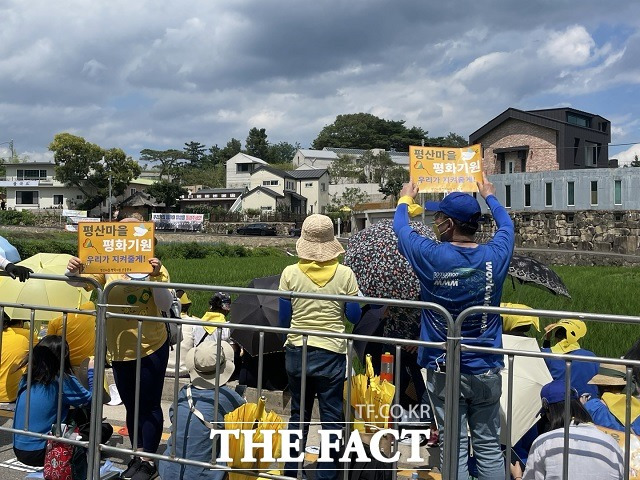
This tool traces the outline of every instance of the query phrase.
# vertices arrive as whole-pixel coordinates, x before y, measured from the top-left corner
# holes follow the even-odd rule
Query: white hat
[[[189,372],[192,384],[197,388],[208,389],[215,388],[216,371],[219,371],[219,386],[225,385],[233,374],[235,369],[234,358],[234,352],[229,342],[221,341],[220,359],[217,358],[217,342],[206,342],[193,348],[188,352],[185,360],[185,364]]]
[[[344,249],[338,240],[334,237],[334,229],[332,220],[328,216],[319,214],[312,214],[304,220],[301,231],[301,237],[297,240],[296,247],[298,257],[302,259],[314,261],[323,262],[335,259],[342,253],[344,253]]]

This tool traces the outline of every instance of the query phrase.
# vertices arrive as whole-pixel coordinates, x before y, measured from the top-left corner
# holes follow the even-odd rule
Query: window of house
[[[608,122],[605,121],[601,123],[600,126],[601,131],[606,133],[607,131],[608,126]]]
[[[567,123],[583,127],[590,127],[590,118],[575,114],[576,113],[567,113]]]
[[[585,142],[585,166],[593,167],[597,166],[597,163],[599,151],[599,145],[595,143],[591,142]]]
[[[598,189],[597,191],[598,186],[598,182],[596,181],[591,181],[590,184],[590,203],[593,207],[594,206],[598,204]]]
[[[231,198],[235,198],[236,196],[236,194],[234,193],[230,193],[229,196]]]
[[[497,159],[499,164],[500,174],[505,174],[506,172],[505,154],[503,153],[498,153],[497,155]]]
[[[579,163],[577,155],[580,143],[580,138],[574,138],[574,146],[573,150],[574,158],[574,165],[579,165]]]
[[[53,204],[57,206],[59,205],[63,205],[63,195],[59,194],[61,195],[53,195]]]
[[[321,191],[324,192],[326,191],[326,185],[325,183],[321,183]]]
[[[47,176],[47,172],[45,169],[41,170],[37,169],[17,169],[17,180],[46,180]]]
[[[553,185],[551,182],[547,182],[546,184],[545,182],[545,206],[550,207],[553,205]]]
[[[511,208],[511,185],[505,185],[505,207],[507,208]]]
[[[526,207],[530,207],[531,205],[531,184],[525,184],[524,187],[524,206]]]
[[[568,183],[567,181],[567,206],[575,206],[575,185],[573,181],[569,181]]]
[[[263,211],[270,211],[272,210],[272,206],[262,206],[261,209]]]
[[[275,186],[279,185],[279,181],[277,180],[265,180],[262,182],[263,186]]]
[[[221,198],[226,198],[227,196],[227,194],[223,193],[221,194]]]
[[[137,192],[136,188],[131,188],[130,191],[130,195],[133,195]]]
[[[304,186],[306,187],[304,188],[308,188],[313,186],[313,183],[311,182],[305,182]]]
[[[515,169],[515,163],[513,160],[509,160],[507,163],[507,173],[514,173]]]
[[[16,191],[16,205],[38,205],[38,199],[39,191]]]
[[[614,180],[614,204],[617,205],[622,205],[622,181],[620,180]]]
[[[246,173],[250,171],[250,164],[246,163],[241,163],[236,165],[236,172],[239,173]]]

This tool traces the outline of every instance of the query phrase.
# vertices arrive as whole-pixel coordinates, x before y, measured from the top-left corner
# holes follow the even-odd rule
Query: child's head
[[[222,313],[226,315],[230,310],[231,299],[229,295],[223,292],[216,292],[211,298],[209,302],[211,312],[212,311]]]
[[[53,335],[47,335],[33,348],[32,367],[32,381],[35,383],[48,384],[54,381],[58,377],[60,370],[60,363],[63,345],[63,340],[61,336]],[[72,373],[69,354],[69,347],[65,340],[64,345],[65,354],[64,365],[64,373],[71,375]],[[23,362],[22,366],[26,366],[28,362],[28,355]]]

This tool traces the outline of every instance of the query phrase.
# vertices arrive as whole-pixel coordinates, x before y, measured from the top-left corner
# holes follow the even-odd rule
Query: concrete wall
[[[627,168],[604,169],[598,168],[517,174],[490,175],[490,180],[496,187],[496,195],[502,204],[507,206],[507,185],[511,189],[511,211],[519,212],[548,210],[549,211],[612,210],[640,210],[640,168],[627,167]],[[620,204],[616,206],[615,189],[616,181],[620,182],[621,191]],[[591,190],[592,186],[591,182],[596,182],[597,192],[597,204],[592,204]],[[573,205],[569,205],[568,192],[570,182],[573,182],[574,198]],[[530,206],[525,206],[525,184],[530,184]],[[547,205],[546,192],[548,182],[551,184],[551,205]],[[486,205],[480,200],[483,211],[487,211]]]
[[[262,169],[254,173],[250,176],[250,189],[258,187],[263,187],[268,188],[273,191],[283,195],[285,179],[266,170]],[[262,185],[265,181],[269,182],[274,181],[278,181],[277,185]],[[294,180],[288,179],[289,182]]]
[[[273,197],[259,190],[248,196],[242,198],[242,210],[251,209],[262,209],[269,210],[269,206],[271,210],[275,212],[277,203],[277,199]]]

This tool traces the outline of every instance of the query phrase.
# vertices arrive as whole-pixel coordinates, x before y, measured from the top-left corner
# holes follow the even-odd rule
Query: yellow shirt
[[[292,315],[291,328],[297,329],[344,333],[344,302],[293,298],[292,303]],[[358,291],[357,281],[353,272],[349,267],[339,264],[332,279],[322,287],[313,282],[301,269],[296,263],[285,268],[281,276],[279,290],[288,291],[324,294],[349,295],[357,295]],[[347,353],[346,341],[342,339],[328,338],[316,336],[308,336],[308,345],[339,353]],[[287,345],[302,346],[302,336],[290,334],[287,338]]]
[[[16,400],[19,382],[24,372],[24,368],[16,370],[16,367],[22,362],[29,351],[29,342],[25,336],[17,333],[13,328],[9,327],[2,332],[2,349],[0,363],[0,402],[12,402]]]
[[[152,316],[161,317],[162,313],[153,300],[153,288],[136,286],[136,281],[130,279],[124,274],[84,274],[81,276],[92,278],[104,286],[116,280],[129,279],[129,285],[114,288],[109,295],[108,304],[113,305],[129,305],[125,307],[108,307],[108,312],[129,314],[143,316]],[[108,318],[106,326],[107,347],[112,361],[130,361],[136,359],[137,332],[137,321],[115,318]],[[141,356],[149,356],[160,348],[167,340],[167,332],[165,324],[160,322],[146,322],[142,321]],[[160,274],[154,277],[148,277],[148,281],[169,282],[169,273],[163,265]]]
[[[71,366],[80,366],[84,360],[94,355],[95,343],[95,316],[87,314],[69,314],[67,317],[67,324],[66,337],[69,347]],[[57,335],[62,336],[63,327],[62,320],[62,315],[49,322],[47,335]],[[87,302],[78,307],[82,310],[94,310],[95,306],[93,302]]]

